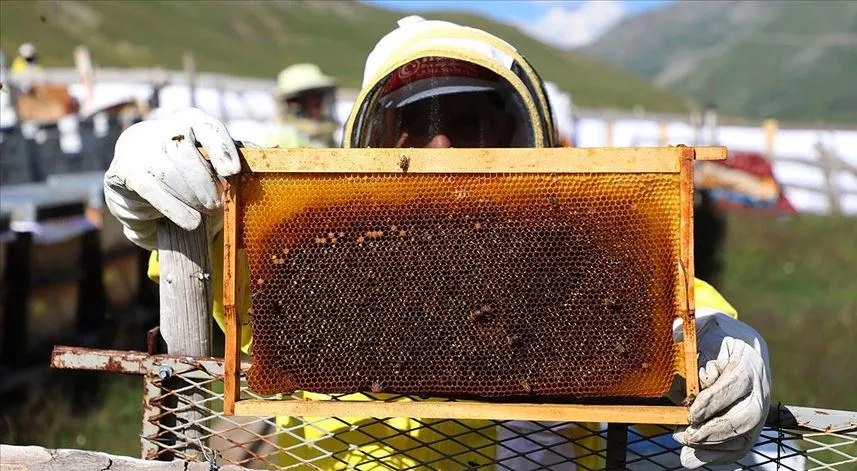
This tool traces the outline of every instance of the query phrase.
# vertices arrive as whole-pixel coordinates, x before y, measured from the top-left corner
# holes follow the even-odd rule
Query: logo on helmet
[[[382,96],[394,91],[404,86],[424,79],[444,77],[457,77],[490,80],[495,80],[496,76],[493,72],[478,65],[466,61],[442,57],[426,57],[411,61],[398,68],[392,75],[381,91]]]

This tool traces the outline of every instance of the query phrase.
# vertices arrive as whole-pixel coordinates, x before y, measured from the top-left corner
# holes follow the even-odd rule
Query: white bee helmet
[[[392,140],[377,135],[401,124],[401,117],[390,121],[388,112],[425,100],[435,100],[431,108],[436,121],[444,121],[439,99],[445,95],[462,95],[471,92],[492,92],[497,106],[516,121],[510,140],[504,147],[553,147],[556,142],[552,113],[542,81],[529,64],[510,44],[484,31],[443,21],[430,21],[417,16],[408,16],[398,21],[398,27],[380,40],[366,60],[362,88],[346,124],[344,147],[393,147]],[[452,111],[445,116],[455,116]]]

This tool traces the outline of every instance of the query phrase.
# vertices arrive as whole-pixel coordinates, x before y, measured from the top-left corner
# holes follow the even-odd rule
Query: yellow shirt
[[[43,69],[40,65],[36,64],[31,64],[27,62],[23,57],[17,56],[13,61],[10,67],[10,74],[19,74],[27,72],[32,72],[43,71]]]

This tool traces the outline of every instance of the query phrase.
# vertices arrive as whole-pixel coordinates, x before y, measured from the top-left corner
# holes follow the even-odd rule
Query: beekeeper
[[[339,126],[334,117],[334,110],[337,86],[335,79],[322,73],[317,65],[309,63],[298,63],[285,68],[278,74],[277,85],[274,95],[277,107],[277,113],[274,124],[264,144],[268,146],[279,146],[284,148],[305,147],[336,147],[335,136]]]
[[[13,61],[10,67],[10,73],[15,74],[22,74],[31,71],[41,69],[40,61],[35,46],[31,43],[23,43],[17,49],[18,54]]]
[[[557,137],[542,81],[529,64],[510,44],[481,30],[412,16],[399,20],[399,27],[381,39],[367,58],[361,90],[345,127],[344,147],[556,147]],[[189,230],[198,226],[204,214],[218,214],[222,207],[221,178],[239,173],[238,152],[223,123],[199,110],[187,109],[170,116],[133,125],[119,137],[113,161],[104,179],[108,208],[124,224],[127,237],[144,248],[155,250],[157,220],[164,217]],[[746,454],[760,434],[767,415],[771,382],[765,342],[755,330],[737,320],[737,312],[708,284],[696,282],[697,322],[701,392],[690,407],[690,426],[677,429],[674,438],[682,444],[681,463],[692,469],[707,464],[733,462]],[[478,421],[463,422],[480,433],[465,433],[455,440],[445,439],[423,421],[404,418],[385,420],[323,421],[301,431],[320,448],[344,450],[338,456],[346,462],[330,459],[314,462],[328,469],[386,469],[413,466],[440,453],[448,456],[445,469],[490,465],[496,459],[509,469],[529,469],[534,461],[554,469],[574,469],[574,465],[558,463],[578,454],[583,442],[572,440],[589,434],[573,424],[541,424],[518,422],[495,428]],[[220,287],[222,234],[214,239],[215,267],[213,281],[216,320],[223,327]],[[404,452],[400,450],[414,446],[410,438],[432,442],[436,453],[425,447]],[[589,468],[598,467],[598,457],[591,453],[578,463]],[[203,159],[193,143],[198,140],[211,160]],[[243,330],[243,348],[251,341],[249,327]],[[171,139],[180,133],[192,138],[181,140]],[[366,435],[383,438],[367,443]]]
[[[33,86],[44,81],[44,70],[40,63],[40,59],[35,46],[30,42],[21,44],[18,48],[17,55],[10,65],[9,74],[9,82],[24,93],[28,93]]]

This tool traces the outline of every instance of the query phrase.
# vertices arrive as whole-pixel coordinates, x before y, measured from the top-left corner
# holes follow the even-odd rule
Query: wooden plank
[[[238,257],[238,246],[239,230],[238,209],[239,177],[229,177],[224,190],[224,226],[223,230],[224,246],[223,299],[226,332],[225,337],[224,372],[224,414],[229,415],[234,414],[234,406],[240,395],[240,345],[241,339],[239,314],[237,305],[240,300],[240,285]]]
[[[167,344],[169,353],[199,357],[207,357],[211,355],[211,319],[210,312],[212,299],[210,289],[210,264],[207,220],[205,217],[198,227],[191,231],[186,231],[165,219],[158,223],[158,253],[160,273],[159,287],[161,304],[160,315],[160,330]]]
[[[562,422],[607,422],[645,424],[682,425],[689,423],[687,407],[677,406],[624,406],[606,405],[520,404],[476,402],[408,401],[389,402],[379,401],[275,400],[243,400],[235,403],[235,415],[256,417],[273,416],[304,417],[372,417],[377,418],[410,417],[430,419],[551,421]]]
[[[684,367],[686,383],[686,397],[688,404],[699,394],[698,364],[695,319],[694,270],[694,205],[693,178],[694,164],[692,156],[693,151],[689,150],[681,161],[680,186],[680,206],[681,210],[680,229],[680,246],[681,272],[683,276],[685,285],[683,301],[679,308],[685,311],[683,326],[683,342],[685,350]]]
[[[168,353],[196,357],[211,357],[212,320],[211,263],[209,251],[208,218],[204,216],[196,230],[186,231],[167,219],[160,220],[157,231],[160,278],[159,284],[160,300],[160,331],[167,345]],[[205,435],[207,414],[200,409],[192,408],[162,419],[168,424],[174,419],[177,424],[185,424],[184,434],[191,440],[184,452],[186,456],[193,457],[202,453],[193,439],[200,439]],[[189,404],[199,404],[209,396],[202,386],[186,387],[195,380],[175,377],[163,382],[164,387],[173,390],[182,389],[181,395],[186,397]]]
[[[558,148],[538,149],[532,148],[510,149],[305,149],[245,148],[239,149],[248,167],[253,172],[332,173],[524,173],[678,173],[680,159],[684,152],[681,147],[642,147],[638,148]],[[725,158],[726,149],[722,147],[696,148],[701,159],[711,160]]]
[[[727,160],[727,147],[722,147],[714,146],[712,147],[694,147],[694,160]]]
[[[837,156],[832,150],[831,153],[837,161],[837,165],[840,170],[849,172],[855,177],[857,177],[857,167],[851,164],[842,158]]]
[[[605,138],[606,144],[609,148],[613,145],[614,135],[613,129],[614,125],[613,120],[607,120],[605,123]]]
[[[829,194],[824,188],[807,185],[791,183],[781,183],[781,186],[786,189],[790,189],[806,191],[810,192],[817,193],[827,196]],[[840,189],[839,192],[840,195],[857,195],[857,190],[847,189]]]
[[[179,460],[169,461],[152,461],[94,451],[70,449],[48,449],[38,446],[19,446],[0,444],[0,455],[2,459],[0,466],[0,471],[29,471],[46,470],[57,471],[90,470],[145,471],[208,471],[215,468],[221,471],[249,471],[249,469],[234,464],[220,464]]]
[[[764,153],[766,157],[770,158],[774,153],[775,140],[779,127],[778,121],[773,119],[767,119],[763,121],[764,143]]]
[[[808,158],[788,156],[773,155],[768,158],[775,163],[784,163],[804,165],[815,168],[820,168],[822,165],[820,157],[808,157]],[[840,171],[848,172],[857,177],[857,167],[842,159],[835,156],[833,157],[837,159],[837,165]]]

